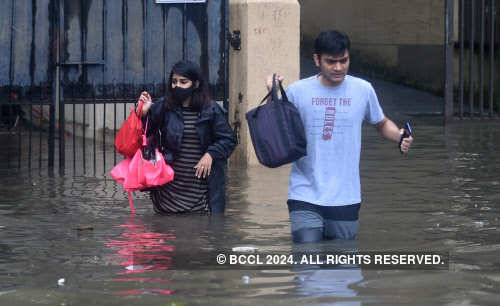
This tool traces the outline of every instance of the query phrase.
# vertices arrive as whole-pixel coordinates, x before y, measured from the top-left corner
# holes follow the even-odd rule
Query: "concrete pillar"
[[[257,106],[267,92],[265,85],[265,76],[276,72],[285,77],[284,86],[299,79],[300,67],[299,63],[300,35],[300,7],[297,0],[230,0],[230,33],[237,30],[241,31],[241,50],[230,49],[229,80],[229,120],[232,126],[239,125],[239,144],[230,160],[230,165],[239,166],[256,165],[258,164],[248,130],[245,115],[247,111]]]

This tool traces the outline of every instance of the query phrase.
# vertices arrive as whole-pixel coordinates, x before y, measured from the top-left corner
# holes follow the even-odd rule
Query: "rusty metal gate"
[[[0,155],[0,167],[66,169],[75,174],[105,174],[121,157],[115,152],[113,144],[116,133],[142,90],[147,90],[154,98],[164,96],[169,72],[175,61],[186,59],[199,63],[209,84],[212,97],[227,107],[228,87],[227,77],[228,65],[228,0],[212,0],[163,4],[153,0],[8,0],[0,2],[0,116],[0,136],[9,148]]]
[[[497,10],[500,5],[500,0],[446,0],[446,47],[445,119],[455,118],[499,118],[500,106],[500,93],[494,88],[499,88],[500,82],[500,73],[498,55],[500,36],[500,21],[497,15]],[[458,72],[454,68],[458,65]]]

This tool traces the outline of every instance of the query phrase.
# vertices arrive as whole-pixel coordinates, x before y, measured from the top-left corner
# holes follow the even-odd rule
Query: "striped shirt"
[[[183,138],[180,150],[176,158],[171,164],[174,171],[174,180],[164,185],[157,190],[151,192],[151,197],[155,211],[161,214],[188,212],[206,212],[208,209],[208,189],[207,180],[202,178],[198,179],[195,175],[196,170],[194,167],[199,161],[203,154],[201,150],[200,138],[195,128],[195,124],[198,119],[198,112],[191,111],[189,108],[183,108],[182,111],[184,122]]]

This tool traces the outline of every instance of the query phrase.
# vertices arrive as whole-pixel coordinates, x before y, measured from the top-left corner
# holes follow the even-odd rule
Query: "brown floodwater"
[[[9,305],[281,305],[496,305],[500,299],[500,144],[500,121],[458,121],[444,127],[440,118],[432,116],[400,116],[399,125],[409,118],[413,125],[415,142],[410,154],[402,156],[394,144],[382,139],[371,126],[364,127],[361,169],[363,202],[361,210],[359,236],[352,242],[333,241],[303,246],[307,250],[349,250],[390,252],[409,251],[423,252],[431,250],[451,254],[449,268],[441,270],[409,270],[348,268],[344,269],[303,268],[231,270],[208,267],[174,266],[170,259],[176,256],[199,256],[240,246],[252,246],[263,252],[288,252],[297,247],[292,244],[286,202],[289,167],[270,169],[255,167],[246,169],[230,168],[228,172],[228,201],[225,217],[192,215],[182,216],[157,216],[144,192],[133,195],[137,215],[131,216],[126,193],[107,175],[73,173],[70,165],[64,175],[56,174],[49,176],[45,170],[7,169],[0,171],[0,305]]]

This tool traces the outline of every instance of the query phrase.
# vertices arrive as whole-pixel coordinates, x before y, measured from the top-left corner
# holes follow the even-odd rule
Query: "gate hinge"
[[[240,30],[235,30],[227,36],[230,43],[234,50],[241,50],[241,34]]]

